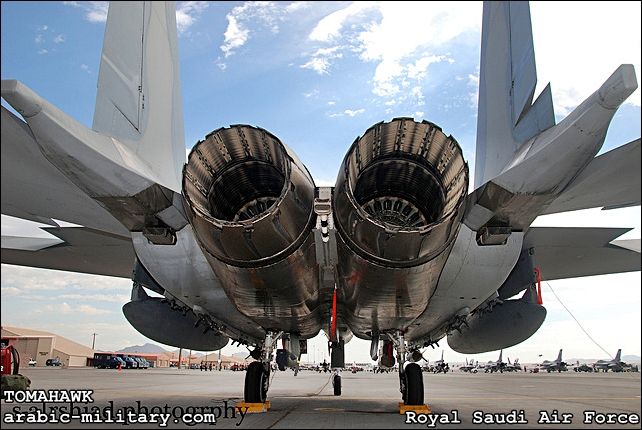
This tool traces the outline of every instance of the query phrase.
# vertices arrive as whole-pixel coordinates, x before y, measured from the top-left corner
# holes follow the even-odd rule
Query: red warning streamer
[[[534,270],[536,274],[537,284],[537,304],[542,305],[543,303],[541,287],[541,271],[539,267],[535,267]]]
[[[337,293],[336,289],[335,289],[333,294],[332,305],[331,327],[330,340],[332,341],[336,341],[336,337],[337,315]]]

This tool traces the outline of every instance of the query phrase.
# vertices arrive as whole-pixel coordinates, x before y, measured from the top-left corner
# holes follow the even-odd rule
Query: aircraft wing
[[[1,110],[1,166],[2,170],[1,193],[1,204],[2,214],[56,226],[52,219],[57,219],[99,230],[129,237],[127,229],[93,199],[83,192],[45,158],[37,144],[28,125],[3,106]]]
[[[545,210],[543,214],[549,214],[598,207],[617,208],[640,205],[641,201],[641,159],[640,138],[627,144],[610,151],[595,158],[557,199]]]
[[[542,279],[550,280],[635,271],[639,271],[641,264],[640,253],[611,244],[613,240],[630,230],[623,228],[600,228],[534,227],[529,229],[524,241],[524,248],[534,248],[533,263],[541,268]]]
[[[131,239],[93,229],[81,227],[49,227],[42,229],[59,238],[31,238],[11,236],[3,236],[1,256],[2,263],[100,275],[131,278],[136,257],[132,244]]]

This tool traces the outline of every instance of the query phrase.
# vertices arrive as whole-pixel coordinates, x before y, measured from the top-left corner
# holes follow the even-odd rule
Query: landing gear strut
[[[260,351],[260,355],[259,361],[253,362],[249,365],[245,375],[244,398],[245,402],[250,403],[264,403],[267,398],[267,393],[269,388],[271,368],[270,364],[272,360],[274,347],[278,339],[282,336],[283,332],[276,333],[268,331],[263,345]],[[259,355],[253,353],[253,358]]]
[[[407,405],[424,405],[424,393],[422,372],[420,366],[415,363],[406,363],[407,348],[403,333],[400,332],[395,335],[390,335],[390,338],[396,347],[397,351],[397,359],[399,367],[400,389],[403,401]]]

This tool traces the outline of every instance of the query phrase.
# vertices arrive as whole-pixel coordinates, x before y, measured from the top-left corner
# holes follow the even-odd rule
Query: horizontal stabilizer
[[[1,208],[3,214],[41,223],[56,225],[50,218],[57,219],[111,233],[129,236],[127,229],[95,201],[84,193],[44,157],[31,132],[28,125],[5,108],[1,106],[1,118],[2,122],[1,133],[1,167],[2,171],[1,192]]]
[[[617,208],[640,205],[641,201],[641,159],[640,138],[627,144],[596,157],[555,201],[545,210],[544,214],[550,214],[598,207]]]
[[[529,229],[524,240],[524,248],[534,248],[533,263],[541,269],[542,279],[550,280],[626,272],[639,271],[641,267],[641,257],[639,253],[611,244],[612,241],[630,230],[625,228],[590,228],[556,227],[534,227]]]
[[[135,253],[130,239],[88,228],[80,227],[50,228],[42,228],[59,239],[51,238],[50,243],[59,242],[54,245],[42,248],[47,245],[47,239],[23,237],[2,237],[2,244],[1,259],[2,263],[25,266],[126,278],[131,278],[135,260]]]

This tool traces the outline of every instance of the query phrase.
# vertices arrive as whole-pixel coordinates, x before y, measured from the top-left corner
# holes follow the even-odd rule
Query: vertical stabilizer
[[[560,349],[558,355],[558,356],[556,360],[557,363],[562,362],[562,349]]]
[[[111,2],[107,22],[100,67],[96,105],[93,122],[93,130],[117,139],[131,148],[141,160],[147,163],[161,184],[180,193],[181,170],[185,160],[185,151],[182,106],[179,73],[175,2]]]
[[[537,81],[530,15],[528,2],[485,2],[483,13],[477,134],[475,169],[475,184],[476,188],[497,176],[508,163],[512,160],[521,144],[545,129],[552,127],[555,123],[550,86],[547,87],[533,104],[533,97]]]
[[[621,360],[621,349],[618,349],[617,353],[614,359],[615,362],[620,362]]]

